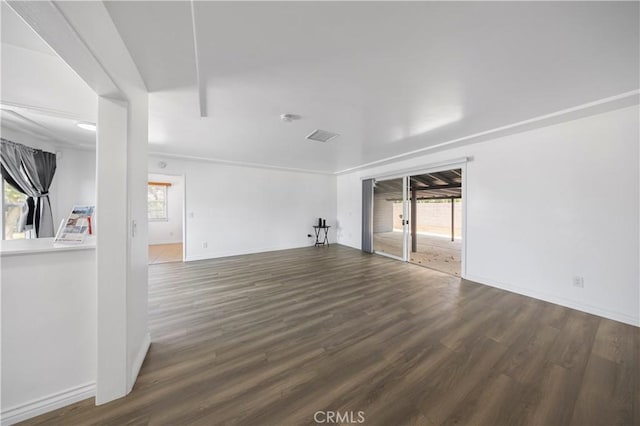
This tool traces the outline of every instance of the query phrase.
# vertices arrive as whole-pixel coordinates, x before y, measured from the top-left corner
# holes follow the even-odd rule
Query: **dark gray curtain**
[[[56,169],[56,158],[55,154],[32,148],[3,139],[0,139],[0,161],[2,177],[17,190],[29,197],[28,204],[27,224],[33,224],[37,238],[54,237],[53,220],[48,192]]]
[[[361,246],[363,251],[369,253],[373,253],[373,191],[374,179],[367,179],[362,181],[362,242]]]

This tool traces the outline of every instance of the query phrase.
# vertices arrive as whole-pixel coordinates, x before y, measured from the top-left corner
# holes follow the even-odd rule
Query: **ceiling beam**
[[[456,196],[440,196],[430,197],[418,198],[418,200],[443,200],[458,199],[462,199],[462,196],[460,195]]]
[[[195,10],[195,0],[190,1],[192,24],[194,52],[195,57],[196,81],[198,92],[200,117],[204,118],[207,117],[207,95],[206,80],[203,74],[199,52]]]
[[[438,196],[428,197],[422,197],[418,196],[416,199],[417,201],[434,200],[445,200],[458,199],[462,199],[462,195],[436,195]],[[386,198],[385,201],[394,202],[401,202],[402,200],[400,196],[399,195],[391,198]]]
[[[434,173],[430,174],[426,174],[435,180],[440,182],[444,182],[447,184],[451,184],[452,182],[447,178],[443,176],[439,173]]]
[[[426,179],[422,176],[412,176],[411,179],[424,185],[431,186],[433,185],[433,182],[427,179]]]
[[[440,190],[445,189],[450,189],[461,188],[461,183],[455,183],[446,185],[431,186],[427,188],[412,187],[411,189],[414,189],[418,191]]]

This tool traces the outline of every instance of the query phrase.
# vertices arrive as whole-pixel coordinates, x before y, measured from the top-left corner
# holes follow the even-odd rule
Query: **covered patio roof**
[[[462,180],[462,173],[461,169],[454,169],[445,171],[423,174],[410,177],[410,189],[416,193],[416,200],[442,199],[461,198]],[[380,180],[375,182],[375,195],[384,195],[384,198],[389,201],[402,201],[402,179],[392,179],[390,180]]]

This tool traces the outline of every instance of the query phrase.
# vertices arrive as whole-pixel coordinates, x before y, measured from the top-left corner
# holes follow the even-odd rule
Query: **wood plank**
[[[613,362],[593,354],[584,375],[583,384],[571,420],[572,425],[598,424],[605,425],[633,425],[634,395],[634,378],[630,366]]]
[[[30,425],[215,424],[274,425],[313,424],[313,414],[319,410],[364,412],[366,424],[477,425],[639,424],[638,329],[594,316],[464,280],[450,275],[332,244],[330,248],[306,248],[203,261],[152,265],[149,270],[149,318],[153,342],[131,395],[96,408],[91,398],[27,421]]]

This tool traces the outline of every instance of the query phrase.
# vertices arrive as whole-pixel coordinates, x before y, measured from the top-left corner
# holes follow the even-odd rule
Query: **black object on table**
[[[328,231],[331,226],[319,226],[315,225],[317,226],[313,226],[315,233],[315,242],[314,247],[321,246],[325,245],[329,246],[330,245],[328,239]],[[324,234],[322,239],[321,232],[323,230],[324,230]]]

